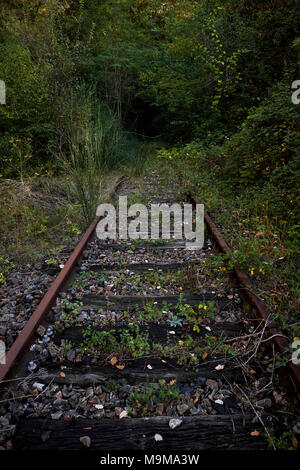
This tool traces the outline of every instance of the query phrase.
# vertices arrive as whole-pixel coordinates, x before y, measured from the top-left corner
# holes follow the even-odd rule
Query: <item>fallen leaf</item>
[[[249,434],[254,437],[261,435],[260,434],[260,432],[256,430],[253,431]]]
[[[163,439],[163,437],[159,434],[155,434],[154,437],[154,439],[156,442],[164,440]]]
[[[125,367],[125,365],[123,364],[115,366],[120,370],[123,370]]]
[[[228,300],[229,299],[232,299],[233,297],[233,295],[227,295]]]
[[[80,437],[80,442],[86,447],[90,447],[91,443],[91,440],[89,436],[84,436]]]
[[[252,369],[250,370],[250,374],[256,374],[256,371]]]
[[[124,410],[120,413],[119,418],[121,419],[127,417],[128,413],[126,410]]]
[[[273,391],[273,395],[275,399],[276,403],[281,403],[282,401],[282,395],[275,390]]]
[[[150,371],[151,370],[154,368],[149,364],[148,363],[147,367]]]
[[[63,372],[60,372],[59,376],[60,374],[60,377],[64,377],[67,375]]]
[[[176,383],[176,379],[173,380],[168,383],[168,386],[171,386],[175,384]]]
[[[296,437],[293,437],[292,440],[293,447],[296,449],[298,448],[298,441]]]
[[[202,359],[205,359],[208,355],[207,351],[206,353],[205,351],[202,356]]]
[[[117,357],[113,357],[110,361],[111,365],[114,366],[117,362]]]
[[[178,427],[182,424],[183,421],[179,419],[173,418],[169,421],[169,426],[172,430]]]
[[[215,367],[215,370],[223,370],[225,366],[223,365],[219,365]]]

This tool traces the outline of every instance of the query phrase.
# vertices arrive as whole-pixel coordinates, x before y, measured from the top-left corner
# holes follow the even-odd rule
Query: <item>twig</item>
[[[272,438],[261,417],[251,402],[249,398],[244,391],[240,388],[238,384],[237,385],[237,386],[243,395],[247,400],[254,412],[256,416],[259,420],[260,421],[272,444],[273,450],[277,450]]]

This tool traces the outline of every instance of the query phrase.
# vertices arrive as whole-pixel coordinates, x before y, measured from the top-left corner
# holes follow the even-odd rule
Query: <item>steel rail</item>
[[[0,384],[10,376],[20,357],[24,352],[32,340],[37,329],[44,320],[54,304],[58,294],[62,290],[69,278],[73,270],[80,258],[85,247],[93,234],[93,233],[100,218],[96,217],[90,225],[77,245],[59,274],[50,287],[26,324],[6,354],[5,364],[0,365]]]
[[[0,365],[0,384],[8,378],[17,364],[18,360],[31,342],[38,327],[45,319],[54,304],[58,294],[62,290],[81,256],[84,249],[91,237],[100,218],[96,217],[90,225],[77,245],[61,271],[53,283],[16,339],[6,355],[5,364]],[[278,331],[269,309],[266,304],[258,295],[255,289],[251,287],[251,281],[247,274],[236,265],[234,271],[236,277],[243,289],[243,293],[249,303],[255,310],[258,314],[261,320],[265,323],[267,336],[280,354],[285,355],[289,346],[287,339]],[[221,235],[218,229],[208,214],[204,212],[205,221],[221,252],[228,254],[231,250]],[[288,361],[287,366],[292,382],[296,387],[300,387],[300,366]],[[195,196],[191,194],[192,199],[196,204],[199,203]],[[123,181],[121,177],[117,182],[114,189]]]
[[[260,298],[255,288],[251,286],[251,281],[249,277],[239,266],[235,265],[234,268],[234,273],[239,283],[243,288],[243,293],[247,301],[255,310],[259,316],[260,320],[264,322],[266,336],[280,354],[286,356],[289,349],[289,343],[286,337],[279,332],[273,319],[272,314],[265,302],[265,301]],[[204,211],[204,219],[219,248],[222,253],[226,254],[230,252],[230,248],[221,235],[217,227],[208,214]],[[300,364],[294,364],[288,357],[287,368],[293,386],[300,391]],[[191,198],[196,204],[200,204],[197,198],[191,193]]]

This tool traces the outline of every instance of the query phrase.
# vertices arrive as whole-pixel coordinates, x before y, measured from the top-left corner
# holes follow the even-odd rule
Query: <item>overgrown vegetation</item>
[[[67,237],[90,220],[102,194],[101,183],[104,174],[121,167],[141,175],[149,154],[149,141],[165,148],[159,152],[158,164],[176,167],[186,189],[192,189],[227,231],[227,239],[233,248],[232,258],[246,268],[254,281],[258,280],[264,296],[275,312],[279,324],[289,333],[299,336],[299,288],[296,255],[299,250],[297,239],[299,228],[299,200],[300,106],[291,102],[291,83],[299,78],[299,8],[294,1],[178,0],[118,0],[114,1],[76,0],[67,1],[53,0],[14,0],[2,4],[0,12],[0,79],[6,82],[7,104],[0,106],[0,179],[5,180],[1,197],[1,221],[7,218],[7,207],[11,208],[7,225],[19,234],[12,239],[7,229],[1,236],[1,251],[14,244],[25,247],[29,238],[38,240],[39,245],[50,243],[51,235],[67,224]],[[14,204],[13,190],[6,196],[7,178],[16,179],[14,193],[29,186],[29,178],[52,179],[54,174],[65,181],[66,200],[52,213],[47,205],[39,207],[29,197]]]

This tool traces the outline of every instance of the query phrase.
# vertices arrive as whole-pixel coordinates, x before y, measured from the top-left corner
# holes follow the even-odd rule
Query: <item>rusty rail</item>
[[[83,250],[90,239],[100,218],[96,217],[86,231],[81,240],[77,245],[63,268],[51,286],[17,338],[9,350],[6,356],[6,363],[0,366],[0,383],[7,379],[16,365],[19,358],[31,342],[38,327],[45,319],[53,305],[59,293],[65,285],[82,254]],[[247,274],[236,265],[234,268],[235,275],[240,284],[243,288],[243,293],[250,305],[255,309],[258,314],[260,319],[266,324],[266,334],[270,341],[281,355],[285,355],[289,344],[287,340],[277,329],[271,313],[266,304],[258,295],[254,288],[249,288],[251,281]],[[226,253],[230,252],[230,248],[222,237],[219,231],[209,215],[205,212],[205,221],[217,244],[221,252]],[[300,366],[288,361],[287,366],[290,377],[295,387],[300,387]],[[190,195],[195,203],[199,203],[195,195]],[[121,177],[115,185],[115,189],[121,183],[122,179]]]
[[[247,301],[255,310],[259,316],[259,318],[266,326],[265,333],[270,342],[282,356],[286,356],[289,345],[287,338],[279,332],[272,317],[271,313],[265,302],[259,297],[255,289],[251,285],[251,281],[248,275],[236,265],[234,268],[234,273],[239,283],[243,288],[243,293]],[[231,251],[229,247],[221,235],[218,229],[206,211],[204,215],[205,221],[221,252],[228,253]],[[293,363],[289,360],[287,364],[287,367],[290,378],[293,385],[296,389],[300,390],[300,366]],[[194,202],[198,204],[199,202],[195,196],[191,195]]]
[[[61,271],[41,301],[17,338],[14,342],[6,355],[6,362],[4,365],[0,365],[0,383],[9,377],[19,358],[26,349],[32,340],[35,333],[38,327],[44,320],[54,304],[58,294],[62,290],[69,278],[73,270],[81,256],[84,249],[91,237],[100,218],[96,217],[90,225],[77,245]]]

